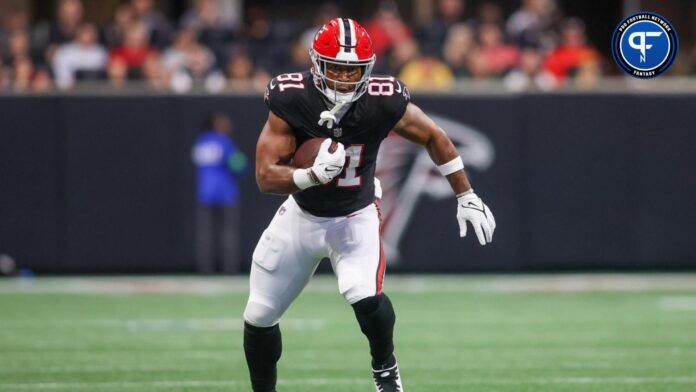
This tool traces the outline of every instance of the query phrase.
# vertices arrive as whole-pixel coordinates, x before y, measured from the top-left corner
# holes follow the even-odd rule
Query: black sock
[[[280,358],[282,350],[282,344],[279,324],[271,327],[255,327],[245,322],[244,335],[244,347],[247,364],[249,369],[252,388],[253,392],[275,392],[277,377],[277,372],[276,363]]]
[[[373,368],[378,369],[391,362],[394,362],[393,355],[394,348],[393,341],[393,330],[395,322],[395,314],[390,300],[384,293],[376,296],[366,298],[359,301],[352,305],[362,332],[367,338],[369,342]]]

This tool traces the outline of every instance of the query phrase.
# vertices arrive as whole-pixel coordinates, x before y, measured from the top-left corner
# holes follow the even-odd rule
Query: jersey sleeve
[[[281,88],[277,75],[275,78],[271,79],[267,85],[264,96],[265,103],[269,110],[282,119],[290,124],[293,117],[293,107],[295,104],[295,94],[297,90],[292,88]]]
[[[406,85],[401,80],[393,78],[391,89],[385,85],[381,86],[381,90],[376,90],[382,93],[381,97],[383,102],[382,107],[384,112],[387,116],[390,123],[390,129],[398,123],[405,114],[408,104],[410,101],[410,93]],[[392,91],[392,95],[388,93]]]

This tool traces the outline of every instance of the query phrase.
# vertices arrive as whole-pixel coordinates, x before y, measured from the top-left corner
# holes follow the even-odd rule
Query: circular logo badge
[[[639,78],[652,78],[658,76],[664,72],[672,65],[678,51],[678,40],[676,31],[670,22],[657,13],[644,11],[628,16],[617,26],[612,38],[612,54],[615,61],[627,74]]]

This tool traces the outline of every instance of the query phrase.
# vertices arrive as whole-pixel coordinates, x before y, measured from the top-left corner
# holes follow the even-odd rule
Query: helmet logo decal
[[[322,33],[326,31],[328,31],[328,27],[325,25],[323,25],[317,32],[315,35],[314,40],[315,41],[317,41]]]

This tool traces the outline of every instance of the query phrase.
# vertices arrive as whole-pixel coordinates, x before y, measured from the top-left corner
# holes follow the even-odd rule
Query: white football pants
[[[278,323],[282,315],[307,284],[322,258],[328,257],[338,280],[339,291],[350,304],[380,293],[385,271],[385,260],[380,237],[380,219],[376,205],[372,204],[347,216],[328,218],[314,216],[302,210],[290,196],[281,206],[268,227],[263,233],[253,253],[250,277],[250,294],[244,314],[245,321],[256,327],[269,327]]]

